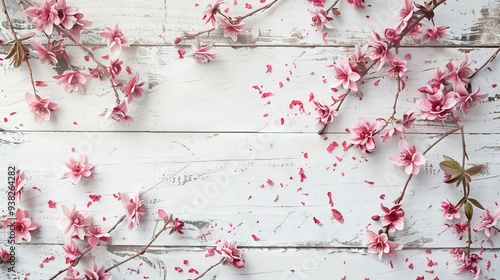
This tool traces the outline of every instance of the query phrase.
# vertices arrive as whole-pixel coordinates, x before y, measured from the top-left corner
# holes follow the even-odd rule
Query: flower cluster
[[[404,230],[404,217],[405,213],[400,204],[397,204],[390,208],[387,207],[381,204],[381,208],[383,212],[382,222],[383,228],[377,236],[372,230],[367,230],[367,235],[370,241],[367,245],[369,253],[375,253],[379,255],[379,259],[382,259],[383,254],[386,254],[390,257],[396,257],[396,253],[395,250],[400,250],[403,246],[393,241],[389,241],[389,233],[393,233],[397,230]],[[374,215],[371,219],[378,221],[381,217],[378,215]]]

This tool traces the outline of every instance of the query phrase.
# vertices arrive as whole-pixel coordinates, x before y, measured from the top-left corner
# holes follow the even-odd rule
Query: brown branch
[[[279,0],[274,0],[268,4],[261,7],[245,15],[236,17],[234,21],[233,20],[233,24],[235,24],[239,23],[246,18],[249,17],[253,16],[256,13],[267,9],[274,5]]]
[[[385,124],[377,131],[373,134],[375,135],[379,133],[387,127],[389,123],[395,120],[395,116],[397,112],[397,110],[396,110],[399,97],[401,90],[401,79],[398,75],[398,86],[396,95],[394,100],[393,109],[392,115],[386,120],[385,119]]]
[[[193,279],[189,279],[192,280],[197,280],[201,278],[208,272],[215,267],[223,263],[225,259],[226,258],[222,258],[220,261],[215,264],[211,266],[200,275],[197,277]]]
[[[336,5],[337,5],[340,0],[336,0],[326,11],[327,13],[333,10]]]
[[[497,55],[500,51],[500,46],[490,57],[484,64],[480,67],[470,76],[467,78],[471,79],[479,72],[490,63],[495,59]]]
[[[193,38],[197,38],[197,36],[207,33],[209,33],[215,30],[215,28],[211,28],[211,29],[206,30],[195,33],[188,33],[184,32],[184,35],[180,37],[181,39],[184,38],[188,39]]]

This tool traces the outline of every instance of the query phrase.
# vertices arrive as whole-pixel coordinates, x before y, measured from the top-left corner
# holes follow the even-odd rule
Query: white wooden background
[[[158,225],[156,210],[160,208],[186,221],[185,235],[161,236],[147,254],[112,271],[115,279],[188,279],[197,275],[188,273],[189,267],[201,272],[219,259],[205,256],[206,250],[220,239],[235,239],[244,251],[247,268],[218,267],[207,274],[206,279],[341,279],[414,279],[420,275],[428,279],[471,279],[470,275],[453,275],[456,265],[448,253],[449,249],[464,245],[444,224],[439,207],[441,200],[457,201],[461,196],[455,188],[444,184],[438,165],[442,154],[460,157],[460,137],[450,136],[428,154],[428,162],[411,184],[405,200],[405,230],[394,235],[404,247],[397,259],[378,261],[377,256],[366,253],[366,226],[375,231],[382,226],[369,218],[380,213],[380,202],[390,206],[399,193],[407,177],[402,170],[388,161],[389,156],[397,152],[396,140],[379,145],[376,152],[366,156],[354,149],[344,152],[340,146],[330,153],[326,149],[330,143],[349,141],[345,129],[362,116],[370,120],[390,115],[396,84],[379,73],[369,76],[356,97],[349,98],[339,117],[324,136],[318,136],[312,105],[308,102],[311,91],[320,100],[329,100],[334,73],[329,67],[337,56],[351,54],[354,44],[363,42],[372,29],[380,32],[394,23],[392,15],[400,9],[400,0],[367,0],[366,9],[354,9],[344,0],[339,5],[342,15],[334,20],[336,28],[324,38],[310,26],[309,2],[302,0],[282,0],[271,9],[247,19],[248,32],[233,43],[217,31],[201,41],[214,43],[219,57],[204,66],[189,58],[179,59],[177,52],[181,48],[189,52],[189,41],[174,47],[172,41],[184,31],[204,30],[201,14],[207,2],[190,0],[105,1],[91,0],[69,0],[68,4],[77,6],[94,25],[81,37],[88,46],[104,46],[97,33],[116,22],[136,43],[120,55],[124,61],[141,74],[147,85],[145,96],[133,102],[129,110],[135,121],[129,126],[106,122],[97,114],[113,105],[114,98],[108,84],[93,81],[84,95],[67,94],[51,78],[58,70],[33,62],[35,78],[49,84],[39,92],[60,104],[48,123],[36,125],[26,107],[23,94],[31,89],[25,66],[15,70],[6,63],[0,70],[0,157],[4,174],[10,164],[26,171],[27,184],[20,207],[28,210],[40,227],[33,235],[32,243],[17,245],[17,268],[21,279],[46,279],[64,266],[63,233],[53,225],[62,215],[61,206],[71,204],[94,215],[94,222],[110,226],[124,211],[112,194],[142,190],[147,212],[140,226],[129,231],[123,223],[114,233],[112,245],[101,245],[93,253],[98,263],[108,267],[132,254],[146,244]],[[450,0],[437,10],[437,24],[450,26],[450,37],[431,46],[420,47],[407,40],[399,53],[410,54],[407,88],[403,91],[398,108],[399,112],[417,108],[415,102],[421,95],[415,88],[425,85],[433,68],[445,65],[449,60],[461,61],[467,53],[473,67],[479,67],[500,44],[500,0]],[[473,195],[491,210],[498,208],[500,163],[500,115],[499,104],[500,60],[496,60],[474,80],[474,87],[480,86],[491,98],[471,110],[465,120],[470,164],[486,164],[486,169],[474,180]],[[95,164],[94,175],[73,186],[66,180],[59,180],[65,160],[72,147],[87,155],[89,162]],[[474,251],[484,246],[481,279],[500,278],[499,237],[494,235],[489,244],[482,232],[474,234]],[[418,121],[408,138],[422,151],[450,125]],[[14,0],[6,0],[18,31],[25,32],[33,28],[18,11]],[[228,2],[231,15],[246,13],[245,2],[260,8],[259,0]],[[335,205],[344,215],[345,223],[341,225],[332,219],[327,192],[332,192]],[[68,46],[68,51],[78,67],[92,66],[77,47]],[[304,102],[306,114],[288,106],[293,99]],[[2,13],[1,37],[8,40],[11,36]],[[90,194],[100,194],[102,198],[87,208]],[[262,99],[255,85],[275,95]],[[56,259],[38,268],[43,259],[50,256]],[[304,169],[307,178],[300,183],[299,168]],[[7,233],[2,229],[0,242],[6,243]],[[56,209],[48,208],[48,200],[56,201]],[[428,267],[428,259],[438,262],[437,266]],[[6,203],[1,203],[1,212],[6,215]],[[99,48],[98,55],[107,54],[106,48]],[[272,73],[266,73],[266,64],[272,65]],[[183,267],[184,273],[175,272],[175,266]],[[268,178],[275,182],[272,187],[265,183]],[[314,224],[313,217],[319,219],[323,225]],[[6,180],[1,184],[2,192],[6,190]],[[91,258],[79,266],[90,265]]]

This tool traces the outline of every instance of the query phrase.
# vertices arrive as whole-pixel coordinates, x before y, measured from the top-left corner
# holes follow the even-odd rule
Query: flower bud
[[[176,37],[173,43],[175,44],[179,44],[182,40],[180,37]]]
[[[380,217],[379,215],[373,215],[371,218],[372,220],[377,221],[381,218]]]

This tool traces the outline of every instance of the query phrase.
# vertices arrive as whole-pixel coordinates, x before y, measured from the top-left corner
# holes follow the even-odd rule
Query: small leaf
[[[468,202],[469,201],[477,207],[483,210],[485,209],[481,204],[480,202],[473,198],[468,198]]]
[[[465,204],[465,214],[469,222],[471,221],[473,214],[473,209],[472,205],[468,200]]]
[[[453,176],[458,175],[463,173],[463,170],[460,164],[456,161],[450,158],[449,158],[439,164],[441,169],[446,173],[451,175]]]
[[[481,172],[484,166],[485,165],[476,165],[474,166],[469,168],[464,171],[466,173],[470,175],[471,176],[475,175]]]

